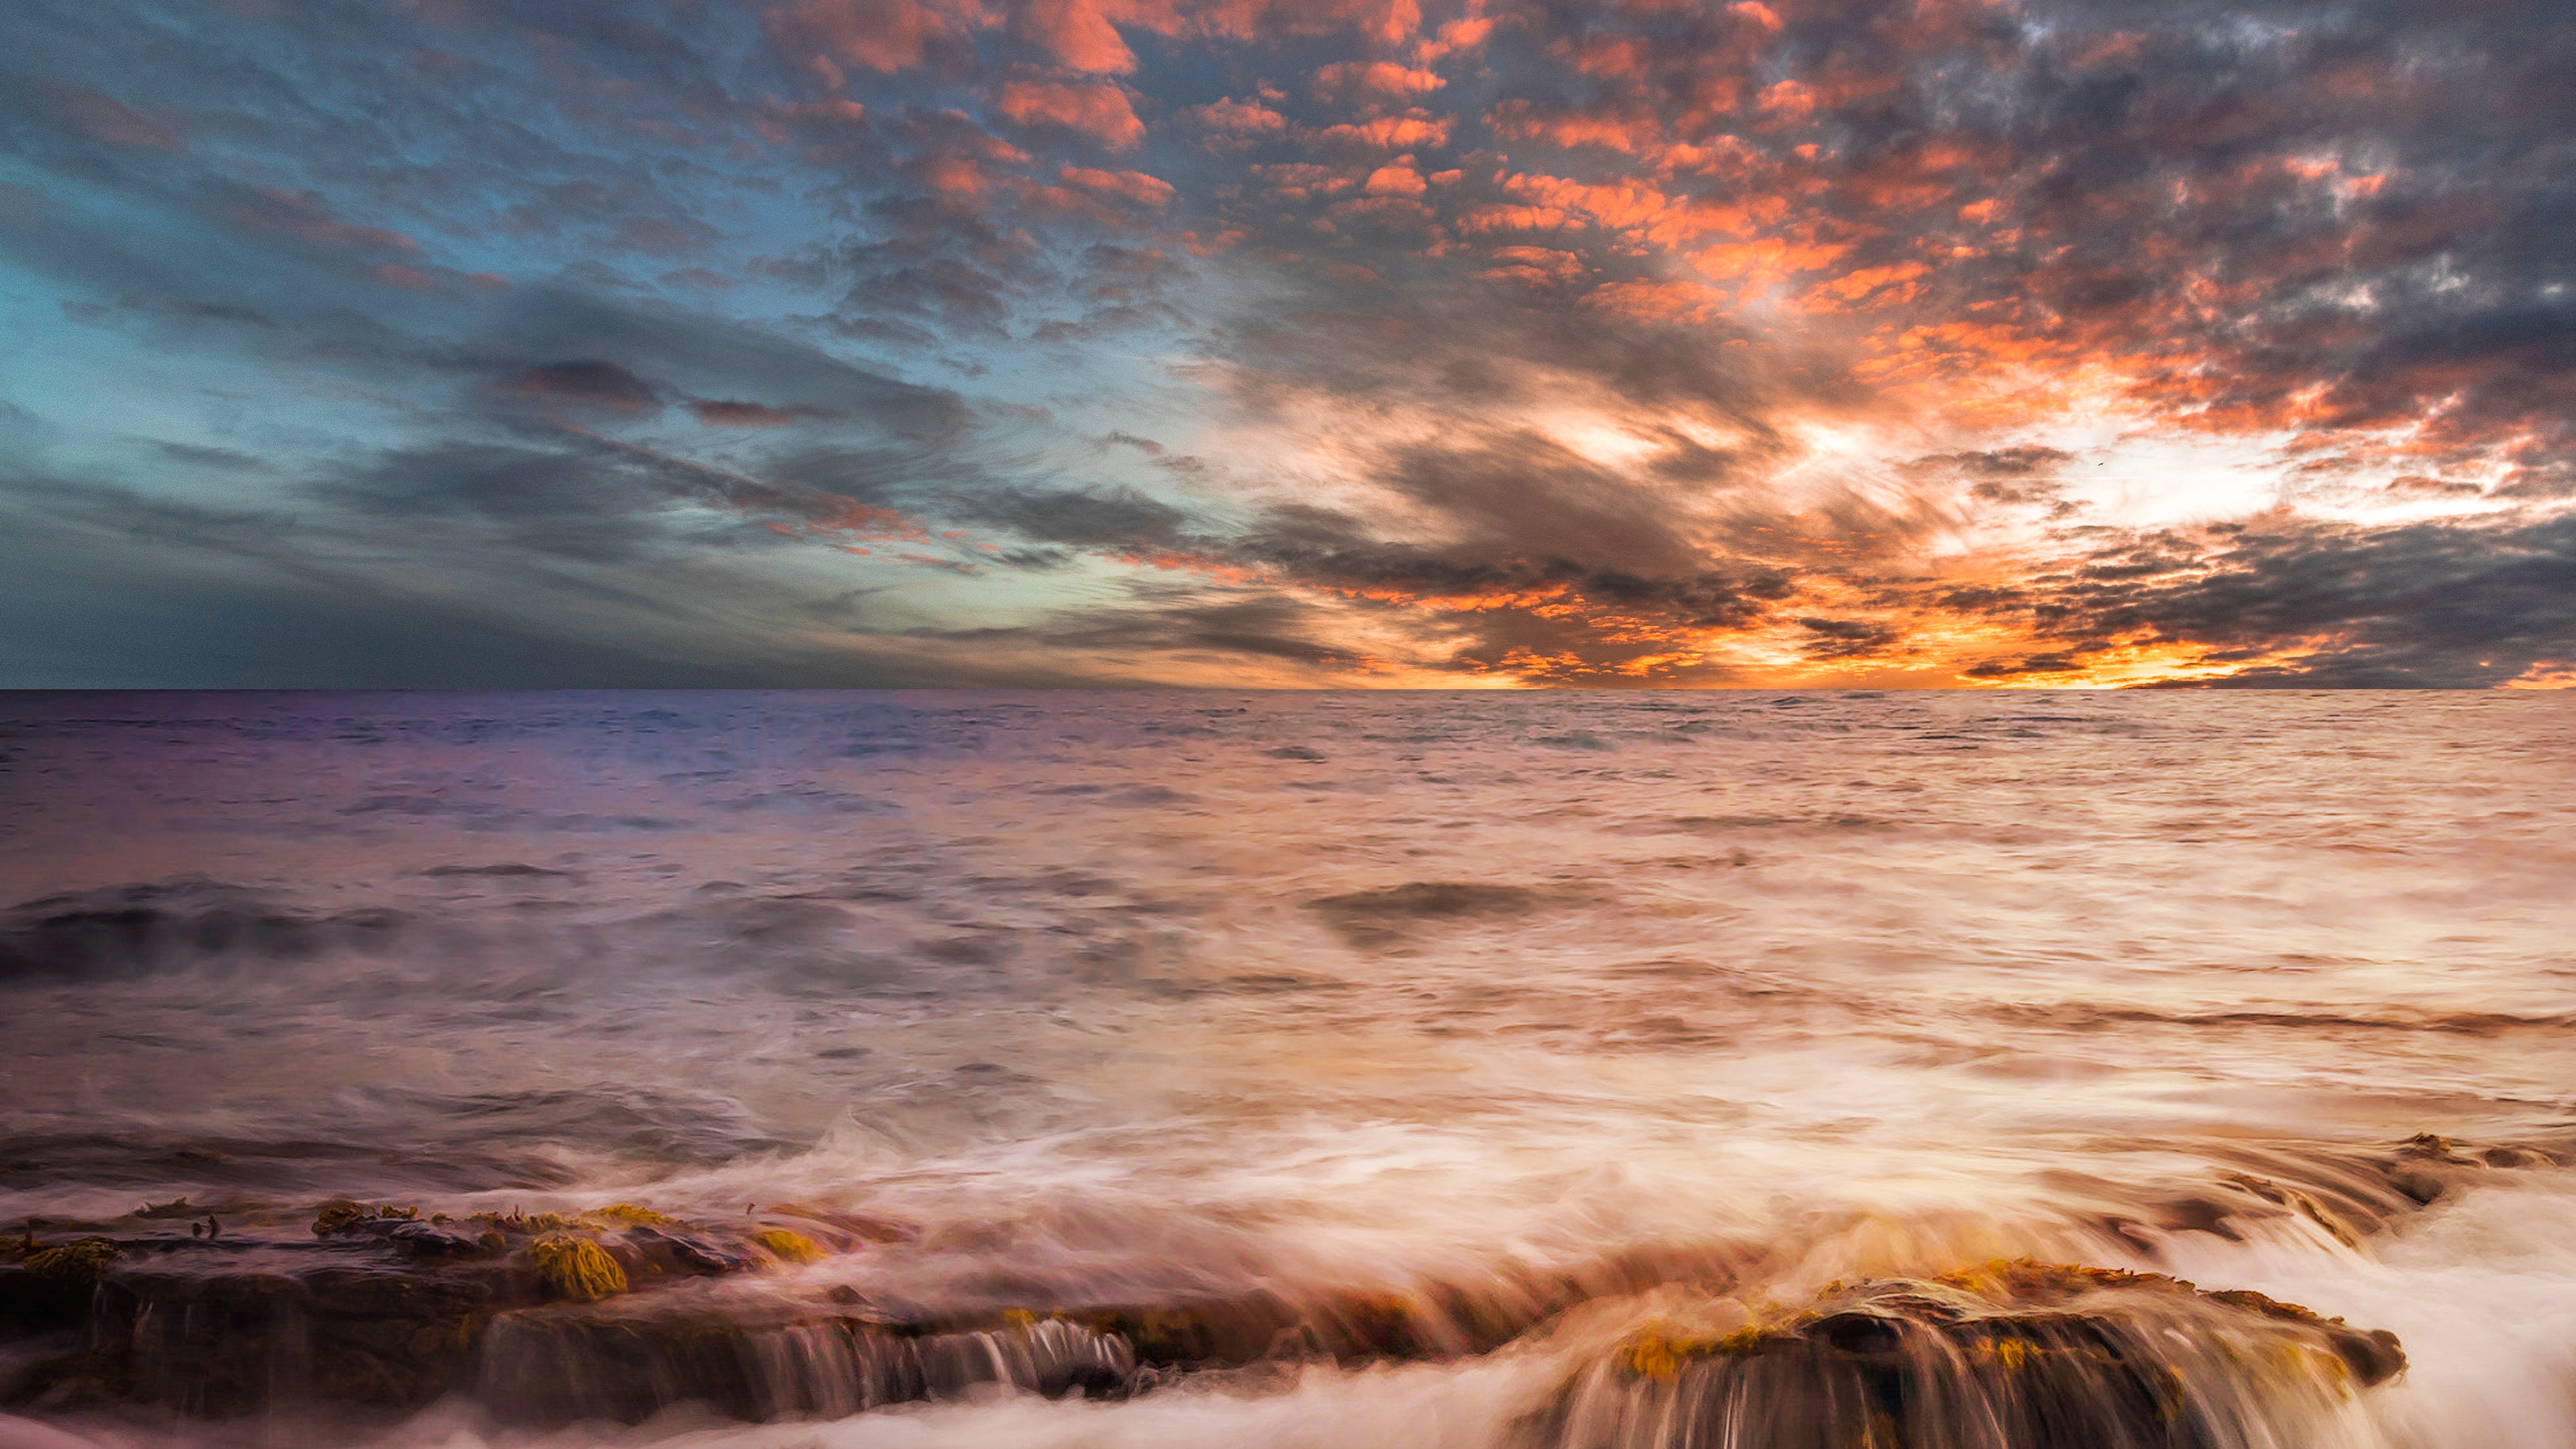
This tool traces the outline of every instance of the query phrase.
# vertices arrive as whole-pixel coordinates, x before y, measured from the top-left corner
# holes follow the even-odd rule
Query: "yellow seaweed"
[[[772,1228],[762,1230],[752,1235],[751,1241],[768,1254],[782,1261],[801,1264],[814,1262],[824,1256],[823,1250],[810,1238],[788,1229]]]
[[[629,1284],[622,1266],[593,1240],[562,1235],[551,1235],[532,1242],[526,1249],[528,1260],[548,1290],[558,1296],[580,1302],[594,1302],[628,1290]]]

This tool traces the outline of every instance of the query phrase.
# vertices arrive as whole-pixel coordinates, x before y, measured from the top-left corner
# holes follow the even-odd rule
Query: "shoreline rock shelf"
[[[334,1200],[307,1214],[177,1200],[100,1222],[31,1222],[0,1237],[0,1409],[226,1418],[297,1405],[393,1416],[462,1393],[509,1422],[634,1419],[689,1401],[744,1419],[840,1414],[1000,1386],[1052,1396],[1125,1397],[1187,1375],[1304,1363],[1445,1360],[1489,1353],[1540,1334],[1586,1303],[1616,1319],[1674,1301],[1709,1305],[1698,1320],[1635,1333],[1524,1427],[1546,1449],[1688,1445],[1708,1414],[1775,1414],[1778,1448],[2102,1445],[2228,1449],[2209,1404],[2237,1394],[2236,1412],[2324,1412],[2403,1368],[2396,1340],[2260,1297],[2110,1269],[2004,1262],[1970,1273],[1838,1287],[1798,1314],[1753,1322],[1731,1294],[1781,1268],[1763,1248],[1641,1249],[1584,1269],[1475,1284],[1188,1295],[1151,1302],[1064,1301],[943,1313],[871,1297],[828,1265],[847,1254],[909,1250],[912,1229],[865,1216],[784,1204],[701,1222],[626,1203],[577,1213],[429,1214],[406,1205]],[[2490,1173],[2569,1155],[2526,1148],[2470,1150],[2429,1136],[2374,1154],[2340,1148],[2308,1162],[2259,1161],[2181,1196],[2165,1231],[2234,1232],[2232,1222],[2298,1215],[2347,1243]],[[2002,1438],[1947,1437],[1926,1404],[1972,1402]]]

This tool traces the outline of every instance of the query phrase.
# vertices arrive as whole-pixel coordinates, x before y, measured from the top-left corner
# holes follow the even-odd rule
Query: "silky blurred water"
[[[1650,1252],[1737,1254],[1785,1296],[1851,1273],[1928,1271],[2002,1253],[2119,1261],[2272,1292],[2401,1333],[2416,1364],[2369,1431],[2423,1446],[2576,1444],[2576,1174],[2522,1169],[2355,1246],[2291,1214],[2218,1233],[2158,1226],[2157,1204],[2228,1169],[2433,1132],[2481,1143],[2567,1136],[2576,1115],[2576,719],[2568,696],[2335,694],[771,694],[0,695],[0,1082],[0,1216],[108,1214],[171,1196],[287,1206],[338,1193],[463,1209],[647,1201],[677,1212],[788,1198],[925,1224],[920,1242],[829,1267],[885,1297],[935,1306],[1311,1284],[1471,1281]],[[701,1433],[749,1443],[1494,1443],[1510,1356],[1088,1405],[1016,1400]],[[427,1420],[404,1431],[426,1444],[484,1432]]]

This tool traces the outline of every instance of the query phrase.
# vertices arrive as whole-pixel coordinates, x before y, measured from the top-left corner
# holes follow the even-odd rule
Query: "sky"
[[[0,9],[0,687],[1007,686],[1502,687],[2569,686],[2576,675],[2576,8],[2560,3],[1842,0],[15,0]]]

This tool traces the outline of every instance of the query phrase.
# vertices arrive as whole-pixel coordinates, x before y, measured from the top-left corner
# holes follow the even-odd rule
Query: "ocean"
[[[2127,1270],[2290,1302],[2402,1343],[2404,1373],[2370,1386],[2251,1369],[2250,1339],[2174,1368],[2162,1443],[2302,1449],[2567,1449],[2576,1424],[2576,696],[2508,693],[775,693],[15,694],[0,709],[0,1234],[121,1243],[93,1304],[135,1342],[114,1389],[46,1391],[110,1329],[63,1320],[0,1346],[0,1444],[1283,1446],[2071,1444],[1919,1401],[1843,1412],[1788,1382],[1799,1305],[1896,1282],[1904,1322],[2013,1260]],[[166,1278],[399,1270],[307,1225],[338,1199],[463,1223],[560,1221],[633,1254],[636,1284],[572,1331],[532,1310],[487,1321],[453,1392],[340,1392],[309,1334],[229,1411],[173,1355]],[[665,1291],[728,1323],[770,1316],[710,1398],[611,1308],[645,1301],[646,1252],[589,1215],[616,1203],[716,1236],[793,1228],[795,1245]],[[2217,1308],[2157,1329],[2203,1353]],[[1771,1359],[1727,1360],[1773,1326]],[[953,1341],[973,1365],[922,1367]]]

